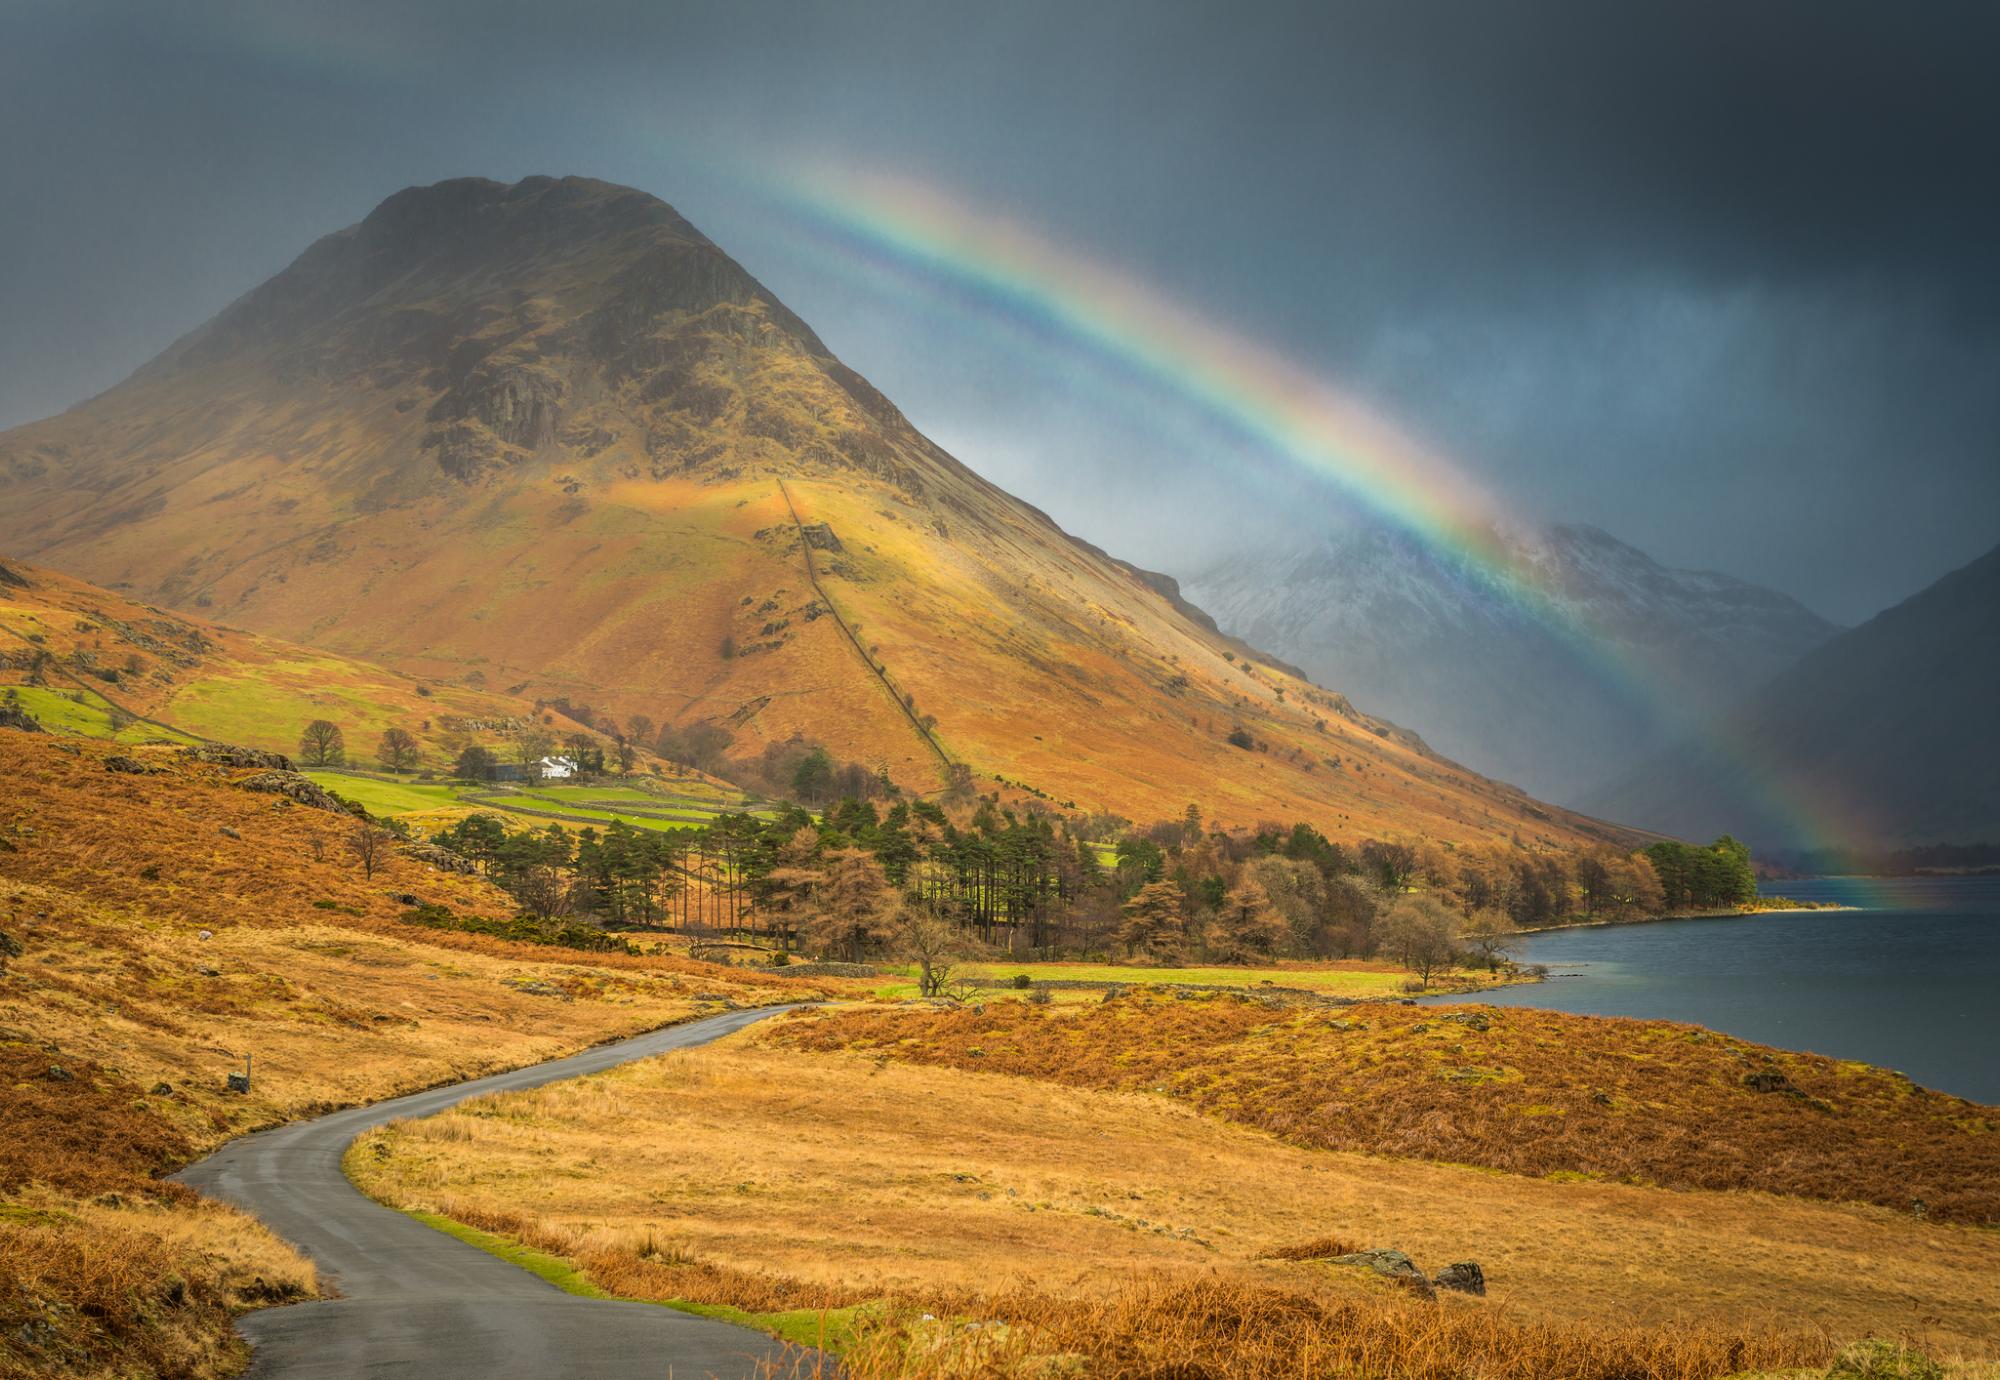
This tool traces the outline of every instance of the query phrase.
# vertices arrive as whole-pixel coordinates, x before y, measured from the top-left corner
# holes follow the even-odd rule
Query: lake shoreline
[[[1873,884],[1855,893],[1838,881],[1800,885],[1790,899],[1819,901],[1821,912],[1790,923],[1738,924],[1741,914],[1691,917],[1678,924],[1634,922],[1546,927],[1521,937],[1517,961],[1546,975],[1543,981],[1471,996],[1439,994],[1423,1004],[1477,1003],[1541,1008],[1574,1014],[1684,1022],[1779,1048],[1810,1051],[1902,1071],[1915,1082],[1987,1106],[2000,1106],[2000,1067],[1990,1055],[2000,1037],[2000,1012],[1990,995],[2000,981],[2000,878],[1925,878]]]
[[[1850,912],[1864,908],[1838,902],[1799,902],[1794,904],[1690,910],[1624,919],[1593,919],[1517,929],[1515,933],[1523,935],[1552,933],[1579,930],[1630,927],[1678,920],[1749,918],[1768,915],[1808,912]]]

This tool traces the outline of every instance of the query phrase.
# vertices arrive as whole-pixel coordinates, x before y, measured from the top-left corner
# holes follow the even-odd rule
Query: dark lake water
[[[1741,918],[1682,920],[1573,929],[1528,936],[1519,954],[1524,962],[1548,964],[1552,977],[1545,983],[1477,995],[1467,1000],[1581,1013],[1688,1021],[1770,1045],[1860,1060],[1901,1071],[1920,1084],[1990,1104],[2000,1104],[2000,878],[1828,879],[1773,884],[1767,889],[1801,899],[1840,901],[1863,909],[1837,912],[1782,912]]]

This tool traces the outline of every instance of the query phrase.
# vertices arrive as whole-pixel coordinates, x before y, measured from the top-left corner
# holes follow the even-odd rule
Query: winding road
[[[183,1183],[253,1213],[312,1258],[334,1298],[253,1312],[240,1320],[238,1329],[253,1347],[251,1380],[300,1380],[407,1377],[411,1380],[499,1380],[504,1377],[676,1380],[737,1380],[763,1374],[768,1361],[779,1375],[813,1373],[813,1356],[750,1330],[646,1303],[591,1300],[564,1293],[538,1277],[364,1197],[341,1172],[341,1156],[357,1134],[392,1119],[431,1115],[475,1095],[536,1087],[653,1055],[702,1045],[788,1007],[729,1012],[584,1051],[570,1057],[335,1113],[243,1137],[175,1176]]]

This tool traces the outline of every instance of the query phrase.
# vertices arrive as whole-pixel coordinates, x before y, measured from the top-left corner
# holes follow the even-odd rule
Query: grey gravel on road
[[[757,1332],[651,1304],[594,1300],[564,1293],[538,1277],[364,1197],[341,1172],[341,1156],[357,1134],[393,1119],[430,1115],[479,1094],[529,1088],[708,1042],[785,1008],[732,1011],[585,1051],[574,1056],[295,1123],[241,1138],[175,1176],[194,1188],[253,1213],[311,1258],[336,1298],[248,1313],[238,1327],[252,1346],[251,1380],[331,1380],[335,1377],[409,1377],[413,1380],[500,1380],[507,1378],[618,1380],[735,1380],[767,1373],[813,1375],[817,1358]]]

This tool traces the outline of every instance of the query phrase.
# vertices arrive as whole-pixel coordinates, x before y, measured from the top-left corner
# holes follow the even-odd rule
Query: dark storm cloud
[[[1261,541],[1301,496],[1284,475],[1174,410],[1005,346],[906,286],[845,278],[744,186],[801,157],[892,167],[937,182],[1144,276],[1369,395],[1535,515],[1597,521],[1667,560],[1720,567],[1788,589],[1839,618],[1860,618],[2000,540],[2000,82],[2000,8],[1967,4],[1686,3],[1064,4],[246,3],[12,5],[0,9],[0,425],[24,421],[92,393],[398,186],[467,173],[587,172],[635,183],[676,201],[933,432],[1076,529],[1154,564],[1181,569],[1235,542]]]

